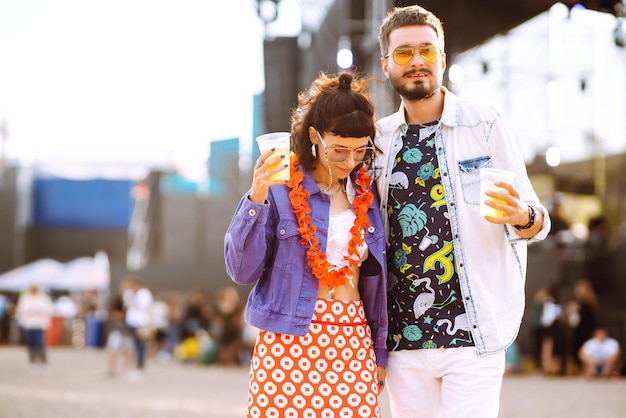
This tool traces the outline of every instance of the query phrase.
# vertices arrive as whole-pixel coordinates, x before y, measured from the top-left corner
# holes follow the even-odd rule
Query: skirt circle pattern
[[[367,323],[362,302],[324,299],[317,299],[315,310],[308,333],[302,337],[260,330],[252,358],[248,396],[248,418],[380,418],[376,364],[371,331]]]

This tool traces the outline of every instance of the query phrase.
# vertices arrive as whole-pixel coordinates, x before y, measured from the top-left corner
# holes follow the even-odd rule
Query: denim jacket
[[[307,248],[302,244],[297,222],[288,195],[290,189],[285,186],[278,185],[270,188],[266,204],[257,204],[249,200],[249,192],[241,199],[225,237],[225,259],[227,272],[234,282],[241,284],[256,283],[248,298],[246,309],[246,321],[257,328],[274,332],[302,336],[307,333],[314,311],[318,288],[318,280],[312,273],[307,263]],[[386,241],[377,197],[367,213],[371,225],[365,233],[365,239],[369,249],[369,256],[362,262],[358,284],[368,323],[371,328],[378,365],[386,367],[387,357],[386,343],[387,333],[386,289],[387,271],[385,257]],[[325,253],[329,220],[330,197],[319,189],[310,175],[306,172],[302,186],[312,194],[309,199],[312,221],[316,226],[321,250]],[[354,196],[354,189],[349,181],[348,196]]]
[[[483,356],[503,350],[515,340],[519,331],[525,303],[524,289],[527,263],[527,243],[544,239],[550,230],[550,219],[547,211],[540,202],[527,176],[526,168],[508,123],[503,116],[490,107],[459,99],[456,95],[442,87],[445,96],[443,111],[435,138],[436,151],[446,198],[455,251],[454,265],[458,273],[463,300],[478,355]],[[511,225],[499,225],[488,222],[479,213],[479,200],[480,182],[479,169],[485,167],[505,169],[515,172],[514,184],[520,192],[521,199],[543,213],[543,227],[530,241],[519,237]],[[387,205],[389,182],[396,155],[403,145],[403,137],[408,128],[403,105],[397,112],[378,121],[378,142],[384,153],[376,160],[377,182],[381,203],[380,209],[384,218],[385,228],[388,234]],[[395,277],[390,277],[390,287],[394,284]]]

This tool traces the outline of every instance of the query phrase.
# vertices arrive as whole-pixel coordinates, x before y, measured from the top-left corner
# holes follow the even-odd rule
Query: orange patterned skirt
[[[248,396],[248,418],[300,417],[305,418],[369,418],[380,417],[376,364],[371,331],[367,323],[362,302],[318,299],[309,332],[302,337],[260,330],[252,358]]]

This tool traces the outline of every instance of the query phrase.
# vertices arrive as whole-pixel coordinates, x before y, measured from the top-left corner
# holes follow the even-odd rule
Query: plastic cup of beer
[[[290,162],[290,138],[291,134],[288,132],[276,132],[272,133],[267,133],[256,138],[261,154],[274,148],[272,155],[267,158],[272,158],[276,156],[284,155],[285,157],[269,168],[271,169],[276,167],[279,165],[287,165],[286,168],[269,176],[269,180],[282,180],[287,181],[290,177],[290,170],[289,166]]]
[[[500,203],[504,203],[503,201],[490,197],[485,194],[486,190],[495,191],[509,192],[505,189],[493,185],[495,181],[501,181],[509,183],[513,182],[515,175],[513,172],[506,170],[491,168],[482,168],[480,171],[481,184],[480,182],[480,216],[488,216],[498,218],[503,216],[503,212],[485,204],[485,200],[491,200]]]

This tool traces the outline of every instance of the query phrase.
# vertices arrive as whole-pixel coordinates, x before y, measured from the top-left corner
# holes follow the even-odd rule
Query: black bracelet
[[[514,228],[518,230],[523,230],[531,228],[535,224],[536,220],[536,211],[534,207],[530,205],[528,205],[529,209],[529,222],[525,225],[522,226],[518,225],[513,225]]]

